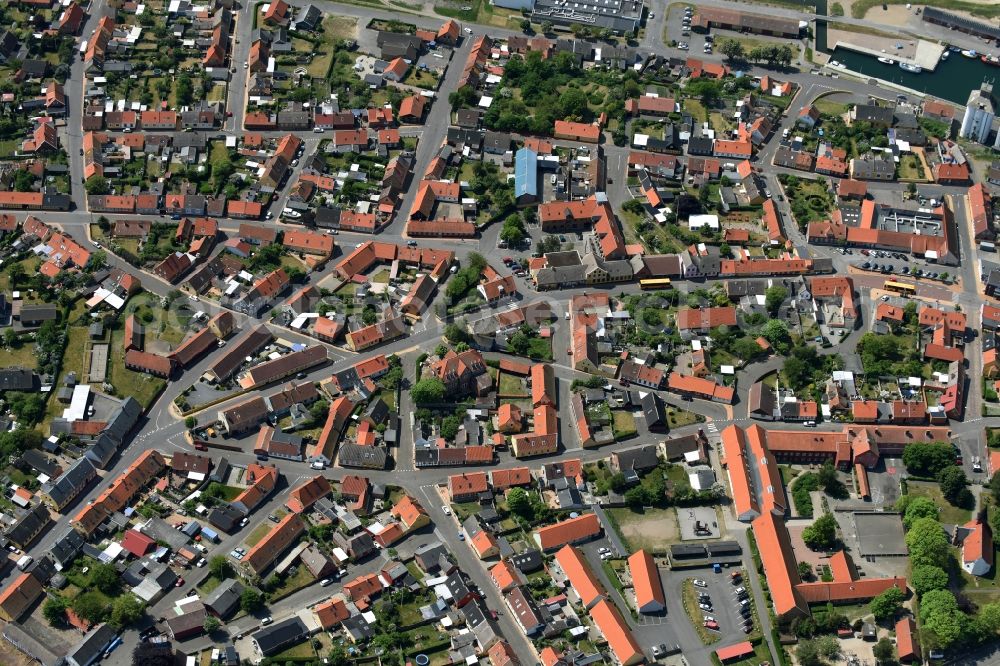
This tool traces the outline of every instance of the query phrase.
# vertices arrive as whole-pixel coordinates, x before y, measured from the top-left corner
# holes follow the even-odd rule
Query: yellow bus
[[[911,284],[889,280],[884,282],[884,289],[889,291],[908,296],[916,295],[916,286]]]
[[[652,278],[648,279],[640,279],[640,286],[641,290],[652,290],[669,289],[671,286],[671,280],[668,278]]]

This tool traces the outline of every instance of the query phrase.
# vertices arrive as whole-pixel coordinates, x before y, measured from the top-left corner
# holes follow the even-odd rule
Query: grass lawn
[[[123,396],[132,396],[145,408],[149,407],[155,398],[162,390],[166,384],[166,380],[137,372],[133,372],[125,367],[123,358],[110,353],[109,358],[109,371],[108,376],[118,395]],[[123,348],[124,331],[113,331],[111,350],[119,350]]]
[[[711,631],[704,627],[703,614],[698,605],[698,598],[693,583],[693,579],[685,579],[682,584],[682,598],[684,609],[703,644],[708,645],[719,641],[722,637],[720,632],[716,631]]]
[[[312,640],[310,639],[291,647],[280,653],[276,654],[271,657],[274,663],[283,663],[287,660],[290,661],[303,660],[307,661],[313,659],[317,656],[312,644]]]
[[[328,17],[323,21],[323,36],[326,41],[331,42],[342,40],[355,39],[357,35],[357,19],[352,17],[337,16],[336,18]]]
[[[243,492],[243,488],[225,485],[220,485],[223,493],[222,499],[227,502],[231,502],[232,501]]]
[[[963,524],[971,520],[972,514],[971,510],[951,505],[943,496],[940,487],[935,483],[912,481],[908,481],[908,494],[912,497],[926,497],[939,507],[939,521],[944,524]]]
[[[616,440],[621,440],[630,438],[636,436],[637,432],[635,420],[634,416],[630,412],[622,410],[616,410],[611,413],[613,418],[612,427]]]
[[[412,67],[403,81],[404,85],[408,85],[429,90],[435,90],[438,84],[439,78],[434,72],[422,70],[416,67]]]
[[[249,547],[255,546],[259,541],[263,539],[272,528],[270,521],[259,524],[253,531],[252,531],[245,541],[245,545]]]
[[[6,157],[13,156],[20,147],[20,142],[14,138],[10,140],[6,140],[0,141],[0,157]]]
[[[700,122],[704,122],[708,117],[708,112],[706,108],[699,100],[691,99],[684,99],[683,105],[684,109]]]
[[[422,570],[417,566],[414,560],[410,560],[405,566],[410,573],[415,579],[419,581],[424,578],[424,574]]]
[[[551,344],[550,339],[538,337],[533,337],[529,339],[528,357],[533,359],[552,360]]]
[[[471,515],[478,513],[482,509],[478,502],[466,502],[464,503],[452,503],[451,506],[454,513],[459,522],[462,522]]]
[[[839,116],[847,112],[847,106],[848,105],[823,98],[818,98],[812,103],[822,115]]]
[[[35,344],[26,338],[14,348],[4,348],[0,356],[0,367],[4,368],[13,367],[21,367],[32,369],[36,367]],[[69,349],[65,354],[68,355]]]
[[[898,177],[902,180],[923,180],[925,177],[919,158],[915,155],[911,154],[906,154],[901,156],[900,160]]]
[[[623,540],[632,552],[641,549],[647,549],[654,553],[665,553],[670,544],[679,542],[676,514],[674,508],[651,508],[638,512],[625,507],[607,509],[606,513],[612,518]]]
[[[223,582],[222,580],[213,575],[209,575],[197,588],[202,595],[208,595]]]
[[[990,18],[1000,16],[1000,5],[989,3],[964,0],[936,0],[932,6],[942,9],[967,12],[979,17]],[[851,6],[851,13],[853,18],[865,18],[867,13],[874,7],[881,4],[906,4],[906,0],[854,0]]]
[[[272,592],[271,599],[272,603],[289,595],[315,582],[316,578],[312,574],[307,567],[300,565],[294,575],[285,578],[282,584]]]
[[[701,416],[690,411],[668,406],[667,408],[668,422],[670,427],[675,428],[694,424],[705,420]]]
[[[428,596],[422,595],[417,595],[412,602],[399,606],[400,618],[400,624],[403,626],[411,626],[420,623],[423,619],[419,608],[432,600]]]
[[[511,374],[502,372],[499,376],[499,391],[500,395],[509,396],[523,396],[528,395],[521,378]]]
[[[801,225],[820,220],[827,219],[834,206],[832,198],[824,185],[818,181],[809,179],[799,178],[796,186],[786,185],[785,190],[789,197],[792,209],[797,221]]]

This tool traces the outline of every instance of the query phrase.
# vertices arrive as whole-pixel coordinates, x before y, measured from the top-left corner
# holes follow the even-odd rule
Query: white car
[[[711,605],[703,603],[699,603],[699,607],[701,610],[710,612],[713,611],[713,607]]]
[[[707,582],[701,579],[694,579],[693,581],[693,585],[697,587],[706,588],[708,587]]]
[[[610,548],[606,547],[602,547],[597,551],[601,554],[610,553],[612,552]]]
[[[603,560],[608,560],[613,558],[615,554],[608,552],[607,553],[603,553],[600,555],[600,559]]]
[[[442,510],[446,516],[451,516],[452,512],[449,506],[447,505],[442,505]]]
[[[261,619],[261,625],[264,626],[271,624],[273,622],[273,618],[271,616],[267,616]]]
[[[704,615],[702,619],[706,622],[715,622],[716,620],[713,616],[709,615]]]
[[[330,585],[331,583],[332,585],[333,580],[329,578],[325,578],[327,579],[323,579],[320,583],[321,587],[325,587]]]

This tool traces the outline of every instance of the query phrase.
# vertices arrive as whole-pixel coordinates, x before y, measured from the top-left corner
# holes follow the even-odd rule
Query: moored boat
[[[1000,66],[1000,57],[992,55],[985,55],[981,57],[981,61],[987,65],[996,66]]]
[[[892,65],[896,63],[893,59],[886,57],[878,57],[877,60],[882,63],[888,65]]]
[[[902,62],[898,66],[905,71],[917,74],[921,73],[923,71],[922,67],[908,63]]]
[[[964,56],[970,58],[977,58],[979,54],[974,50],[969,49],[971,50],[962,50],[961,53]]]

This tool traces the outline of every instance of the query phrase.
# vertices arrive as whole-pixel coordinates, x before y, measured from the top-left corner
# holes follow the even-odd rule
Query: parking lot
[[[702,610],[702,615],[712,617],[719,625],[719,633],[724,637],[739,636],[743,635],[742,628],[744,621],[740,613],[740,600],[735,590],[741,589],[744,585],[733,585],[731,581],[731,569],[723,569],[721,573],[716,574],[709,568],[694,575],[695,580],[703,581],[708,587],[700,587],[696,585],[696,591],[700,593],[707,593],[711,599],[710,604],[714,610],[708,611]]]

